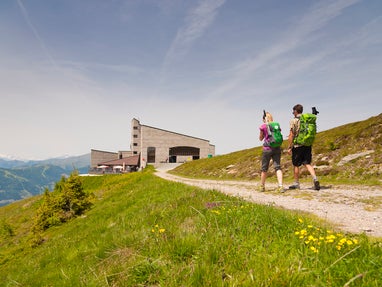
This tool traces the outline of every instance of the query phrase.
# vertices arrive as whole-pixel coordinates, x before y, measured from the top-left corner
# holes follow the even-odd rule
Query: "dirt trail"
[[[227,181],[190,179],[177,176],[167,173],[166,170],[157,170],[156,175],[165,179],[200,187],[204,189],[214,189],[229,195],[241,197],[246,200],[262,204],[272,205],[292,210],[300,210],[312,213],[336,225],[339,229],[353,233],[364,233],[370,236],[377,237],[382,237],[382,188],[356,188],[351,186],[343,187],[322,186],[320,191],[313,190],[311,186],[301,186],[302,190],[288,190],[284,193],[277,193],[275,185],[267,184],[267,192],[257,192],[258,183],[241,181]]]

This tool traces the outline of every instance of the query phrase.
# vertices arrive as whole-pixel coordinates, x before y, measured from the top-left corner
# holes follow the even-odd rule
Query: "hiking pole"
[[[271,130],[268,120],[266,113],[265,109],[264,111],[263,109],[263,121],[264,119],[266,124],[268,135],[269,137],[271,134]]]
[[[263,110],[263,121],[264,119],[267,124],[268,124],[267,117],[266,116],[266,112],[267,111]]]

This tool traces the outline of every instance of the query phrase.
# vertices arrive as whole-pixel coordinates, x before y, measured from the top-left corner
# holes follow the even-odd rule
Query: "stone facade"
[[[96,150],[92,149],[91,152],[91,161],[90,165],[91,169],[96,167],[101,163],[105,162],[124,158],[128,157],[132,155],[132,151],[126,151],[112,152]]]
[[[95,168],[100,163],[113,160],[118,159],[118,153],[116,152],[109,152],[96,150],[92,149],[91,152],[91,162],[90,164],[91,168]]]
[[[167,162],[183,162],[196,159],[209,157],[215,155],[215,146],[210,144],[208,140],[198,138],[173,132],[149,126],[143,125],[136,119],[133,119],[131,123],[131,150],[133,154],[141,154],[141,166],[144,166],[146,163],[151,164],[157,164]]]
[[[133,156],[140,155],[140,161],[139,166],[144,167],[148,164],[156,165],[162,163],[178,163],[197,159],[210,157],[215,155],[215,146],[210,144],[208,140],[203,139],[165,130],[141,124],[138,119],[132,119],[131,124],[131,140],[130,151],[109,152],[91,149],[91,169],[97,168],[98,164]]]

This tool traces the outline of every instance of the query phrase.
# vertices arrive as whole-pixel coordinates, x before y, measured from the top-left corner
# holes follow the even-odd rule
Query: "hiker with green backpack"
[[[281,133],[281,129],[279,123],[273,121],[272,115],[268,112],[263,111],[263,123],[260,127],[260,131],[259,140],[262,141],[264,140],[262,155],[261,174],[261,182],[260,191],[263,192],[265,191],[265,182],[267,177],[267,173],[271,159],[273,160],[274,170],[275,168],[278,184],[278,192],[284,192],[285,190],[283,187],[283,177],[280,163],[281,161],[281,145],[283,141],[283,137]]]
[[[315,173],[314,167],[311,165],[312,157],[312,145],[314,141],[316,133],[316,119],[318,112],[316,108],[312,108],[312,114],[307,113],[303,115],[303,105],[298,104],[293,107],[293,112],[294,118],[290,122],[290,131],[288,139],[289,146],[288,147],[288,153],[292,155],[292,161],[294,168],[294,184],[289,187],[289,189],[300,189],[299,179],[301,165],[304,165],[312,176],[315,191],[316,190],[320,190],[320,184]]]

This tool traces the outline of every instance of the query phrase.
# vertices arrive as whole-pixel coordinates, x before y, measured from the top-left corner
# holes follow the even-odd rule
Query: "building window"
[[[155,163],[155,147],[148,147],[147,150],[147,163]]]
[[[133,137],[134,138],[138,138],[138,135],[134,134]]]
[[[133,143],[133,146],[138,146],[138,143]]]
[[[138,130],[138,126],[134,126],[133,128],[134,130]]]

